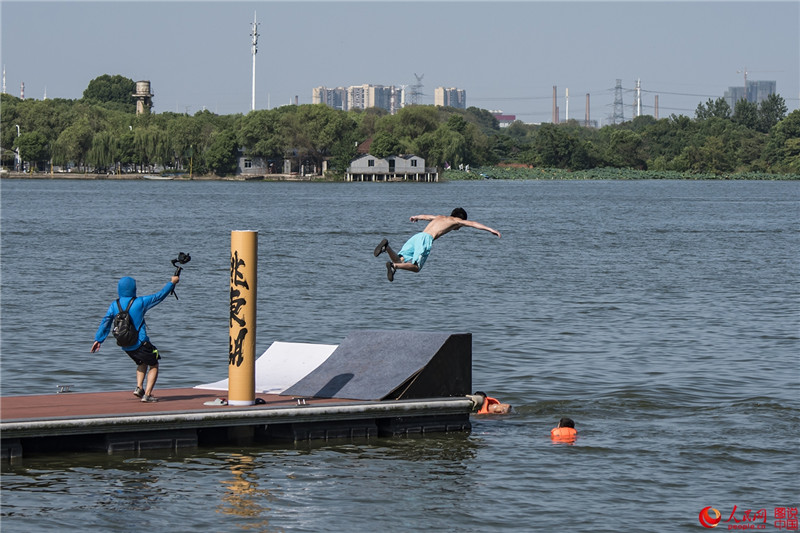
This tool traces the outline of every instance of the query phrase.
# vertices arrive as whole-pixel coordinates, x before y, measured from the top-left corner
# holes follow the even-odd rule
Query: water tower
[[[146,113],[149,113],[152,106],[152,99],[153,95],[150,91],[150,81],[136,81],[136,91],[132,96],[136,98],[137,102],[136,107],[136,114],[138,115]]]

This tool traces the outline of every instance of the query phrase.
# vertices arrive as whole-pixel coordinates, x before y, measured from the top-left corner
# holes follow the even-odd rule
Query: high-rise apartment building
[[[746,88],[742,86],[736,87],[730,87],[724,92],[724,97],[733,110],[736,104],[739,100],[744,99],[749,102],[757,104],[765,100],[772,94],[776,94],[776,81],[766,81],[748,80]]]
[[[435,89],[434,98],[434,104],[437,106],[451,107],[461,109],[466,109],[466,91],[462,89],[439,87]]]
[[[394,86],[365,84],[357,86],[341,87],[334,89],[319,87],[312,89],[312,104],[323,103],[331,107],[344,110],[363,109],[374,107],[382,108],[393,114],[403,107],[403,90]]]
[[[323,87],[317,87],[312,90],[312,103],[315,104],[323,103],[335,109],[347,110],[347,89],[343,87],[338,87],[334,89]]]

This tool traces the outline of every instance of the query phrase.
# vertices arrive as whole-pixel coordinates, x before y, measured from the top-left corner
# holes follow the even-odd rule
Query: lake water
[[[134,364],[109,341],[97,355],[88,353],[95,330],[123,275],[136,276],[140,295],[155,292],[170,278],[178,251],[192,253],[176,293],[148,314],[148,332],[164,356],[158,387],[186,387],[227,377],[230,230],[259,230],[258,354],[275,341],[339,344],[354,329],[396,329],[473,333],[473,387],[514,405],[511,416],[474,419],[471,434],[256,447],[207,448],[133,456],[93,454],[30,457],[2,467],[2,532],[80,529],[95,531],[389,531],[697,531],[701,509],[711,506],[721,513],[720,529],[753,524],[775,530],[785,510],[798,507],[800,300],[800,182],[700,181],[491,181],[427,184],[2,180],[2,284],[0,346],[2,395],[54,393],[60,383],[82,392],[133,388]],[[502,231],[502,238],[467,228],[438,239],[421,274],[398,272],[393,283],[387,282],[384,261],[371,252],[384,235],[396,246],[424,226],[408,221],[410,215],[445,213],[462,205],[472,218]],[[562,415],[575,419],[579,437],[575,445],[552,444],[548,433]]]

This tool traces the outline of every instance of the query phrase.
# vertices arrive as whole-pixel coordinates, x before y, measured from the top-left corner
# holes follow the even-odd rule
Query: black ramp
[[[471,394],[471,334],[454,334],[430,332],[365,330],[351,333],[321,365],[281,394],[293,396],[371,400],[424,398],[458,396]]]

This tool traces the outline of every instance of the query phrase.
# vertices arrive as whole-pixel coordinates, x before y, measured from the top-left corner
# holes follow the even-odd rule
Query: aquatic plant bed
[[[441,173],[442,180],[480,180],[487,179],[510,180],[800,180],[800,174],[777,174],[752,172],[742,173],[712,174],[708,173],[698,174],[687,172],[644,170],[609,168],[599,168],[588,170],[572,171],[554,168],[533,168],[493,166],[472,168],[470,172],[455,170],[446,170]]]

